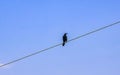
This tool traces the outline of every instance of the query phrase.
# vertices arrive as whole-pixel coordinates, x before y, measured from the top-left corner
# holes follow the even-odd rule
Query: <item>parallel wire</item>
[[[48,50],[56,47],[62,45],[62,43],[60,43],[58,44],[44,49],[30,54],[17,59],[4,64],[0,65],[0,67],[4,67],[5,66],[19,61],[24,59],[35,55]],[[117,24],[120,23],[120,21],[118,21],[116,22],[103,27],[97,29],[92,31],[79,36],[74,38],[70,40],[67,41],[70,42],[74,40],[76,40],[83,37],[91,34],[99,31],[107,28]]]

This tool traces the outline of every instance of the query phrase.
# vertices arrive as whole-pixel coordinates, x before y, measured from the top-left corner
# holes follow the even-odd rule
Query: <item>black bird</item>
[[[63,36],[63,42],[62,46],[64,46],[67,41],[67,35],[66,37],[67,33],[66,32]]]

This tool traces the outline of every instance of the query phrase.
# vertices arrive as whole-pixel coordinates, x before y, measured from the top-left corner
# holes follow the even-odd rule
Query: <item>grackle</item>
[[[63,42],[62,46],[64,46],[67,41],[67,34],[66,32],[63,36]]]

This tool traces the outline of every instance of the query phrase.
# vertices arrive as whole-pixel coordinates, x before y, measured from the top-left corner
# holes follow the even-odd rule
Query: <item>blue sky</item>
[[[59,43],[62,42],[62,36],[66,31],[68,34],[68,38],[71,39],[75,37],[95,29],[112,23],[120,20],[120,1],[118,0],[1,0],[0,3],[0,36],[1,34],[0,41],[0,64],[4,64],[5,63],[23,56],[54,45]],[[117,25],[112,27],[96,33],[90,35],[80,39],[67,43],[65,47],[60,46],[50,50],[18,62],[7,66],[2,68],[0,68],[0,75],[120,75],[120,34],[120,24]]]

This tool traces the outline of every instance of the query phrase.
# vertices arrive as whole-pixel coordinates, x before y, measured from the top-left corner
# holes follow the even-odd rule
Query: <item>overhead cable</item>
[[[40,50],[38,51],[27,55],[17,59],[4,64],[0,65],[0,67],[5,67],[3,66],[10,65],[11,64],[19,61],[27,58],[35,55],[43,52],[56,47],[62,45],[62,43],[60,43],[55,45],[54,45],[50,47],[46,48],[42,50]],[[68,40],[68,42],[70,42],[78,39],[91,34],[102,30],[112,26],[116,25],[120,23],[120,21],[116,21],[118,22],[115,22],[111,24],[105,26],[94,30],[84,34],[76,37],[72,39]]]

